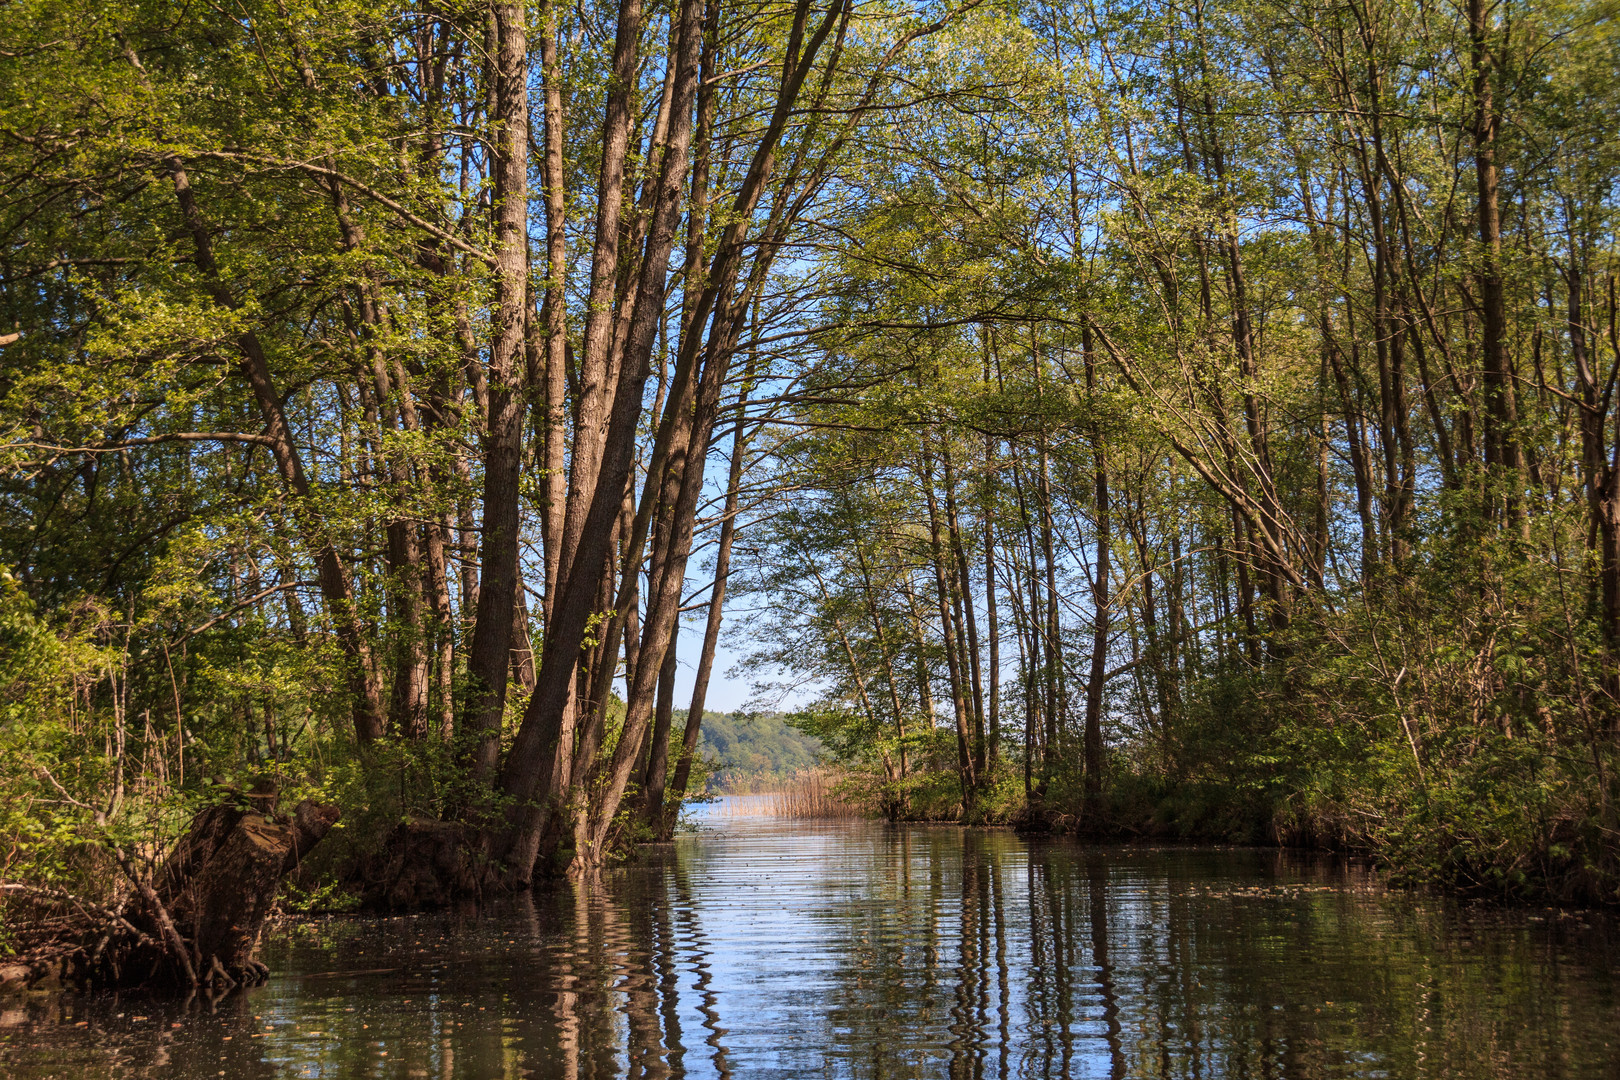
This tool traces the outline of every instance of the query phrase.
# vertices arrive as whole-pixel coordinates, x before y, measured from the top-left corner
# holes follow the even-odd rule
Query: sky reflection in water
[[[277,975],[266,986],[213,1003],[66,998],[0,1002],[0,1074],[12,1077],[341,1078],[852,1077],[1620,1077],[1620,1006],[1614,975],[1616,928],[1607,916],[1456,905],[1383,892],[1365,871],[1278,852],[1090,849],[1065,841],[1028,841],[1011,833],[844,822],[811,823],[709,813],[703,832],[610,877],[597,891],[560,887],[489,910],[392,919],[329,919],[277,931],[264,956]]]

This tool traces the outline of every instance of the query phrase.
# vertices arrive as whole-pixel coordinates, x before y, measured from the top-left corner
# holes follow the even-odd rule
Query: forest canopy
[[[523,888],[539,873],[591,874],[641,840],[668,836],[687,790],[722,632],[771,700],[838,758],[874,813],[1082,831],[1308,843],[1373,853],[1401,875],[1505,896],[1620,899],[1620,426],[1615,223],[1620,200],[1620,30],[1613,1],[1083,0],[609,0],[159,3],[17,0],[0,18],[0,876],[95,894],[140,887],[199,809],[242,794],[341,806],[343,826],[305,875],[350,882],[384,850],[397,866],[446,829],[476,858],[481,885]]]

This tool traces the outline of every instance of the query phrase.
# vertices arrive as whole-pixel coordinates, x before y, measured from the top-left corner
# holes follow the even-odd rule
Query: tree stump
[[[298,806],[290,820],[278,821],[264,813],[230,805],[218,805],[199,814],[157,876],[156,896],[179,934],[188,944],[196,980],[205,985],[256,983],[268,973],[255,957],[261,929],[272,907],[282,880],[329,831],[339,817],[339,809],[306,801]]]
[[[222,804],[201,811],[153,878],[148,881],[120,850],[114,852],[136,892],[110,908],[52,888],[8,884],[11,894],[33,904],[39,913],[17,956],[0,974],[7,985],[32,985],[58,971],[62,979],[86,989],[223,989],[262,982],[269,970],[255,958],[260,935],[283,879],[338,821],[339,809],[305,801],[288,818],[272,812],[273,795],[248,796],[248,804]]]

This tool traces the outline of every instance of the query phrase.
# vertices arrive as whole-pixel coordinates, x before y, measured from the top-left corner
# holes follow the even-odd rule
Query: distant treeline
[[[730,793],[775,790],[798,774],[808,771],[825,757],[821,741],[790,726],[780,713],[707,713],[703,715],[699,753],[709,773],[708,786],[710,791]]]

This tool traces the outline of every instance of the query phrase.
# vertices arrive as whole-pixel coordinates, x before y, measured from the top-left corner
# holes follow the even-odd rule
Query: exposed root
[[[380,851],[362,861],[355,871],[352,883],[362,897],[362,906],[374,910],[406,911],[446,907],[456,900],[481,898],[494,883],[489,863],[473,830],[460,823],[418,819],[400,823],[393,831]]]

